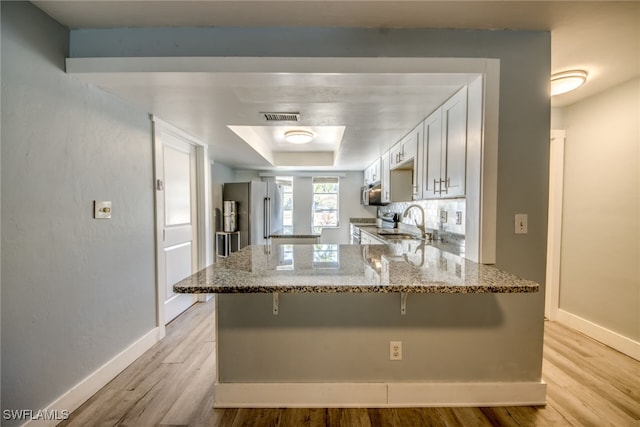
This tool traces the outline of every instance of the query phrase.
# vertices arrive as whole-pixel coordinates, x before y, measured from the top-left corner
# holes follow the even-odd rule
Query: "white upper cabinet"
[[[402,167],[407,165],[417,157],[418,143],[420,138],[422,125],[421,124],[410,132],[401,140],[392,147],[390,151],[391,155],[391,170]]]
[[[467,120],[467,88],[464,87],[427,118],[424,122],[424,146],[422,161],[426,168],[423,172],[423,198],[460,197],[465,195]]]
[[[423,175],[423,182],[422,186],[423,192],[423,198],[430,198],[439,197],[440,180],[441,178],[440,174],[442,159],[442,109],[439,108],[429,116],[424,122],[424,134],[422,155]]]
[[[381,180],[382,190],[382,199],[384,203],[391,202],[450,197],[463,197],[466,193],[467,98],[467,88],[465,86],[398,142],[392,146],[390,150],[365,170],[365,186]],[[409,185],[407,174],[412,174],[412,180]]]
[[[467,120],[467,88],[465,87],[444,104],[442,108],[444,145],[446,145],[445,173],[444,172],[445,186],[442,196],[453,197],[465,196],[466,162]]]
[[[381,199],[382,203],[390,203],[391,201],[390,188],[391,190],[390,175],[390,152],[388,151],[382,155],[381,160],[381,188],[382,192]]]
[[[381,180],[381,173],[380,175],[381,167],[381,158],[377,158],[364,172],[364,186],[370,185]]]

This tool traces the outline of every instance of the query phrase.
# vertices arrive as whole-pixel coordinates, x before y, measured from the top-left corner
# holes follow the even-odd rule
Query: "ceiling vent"
[[[286,121],[289,122],[298,122],[300,119],[300,113],[294,112],[262,112],[266,121],[271,122],[275,121],[280,122]]]

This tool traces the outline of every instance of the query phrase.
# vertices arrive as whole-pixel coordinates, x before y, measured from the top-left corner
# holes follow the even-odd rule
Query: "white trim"
[[[61,411],[66,410],[73,412],[139,357],[164,337],[164,328],[157,327],[151,330],[103,365],[70,389],[46,407],[46,411]],[[24,424],[24,426],[55,426],[60,420],[33,420]]]
[[[640,361],[640,343],[581,317],[558,308],[557,315],[557,321],[584,334],[637,360]]]
[[[215,384],[214,393],[215,398],[214,407],[220,408],[231,407],[239,408],[292,407],[436,407],[475,406],[518,406],[545,405],[546,384],[542,382],[459,383],[439,383],[219,383]]]
[[[208,160],[208,147],[200,145],[196,147],[196,176],[198,236],[198,270],[203,269],[213,262],[212,255],[212,245],[213,243],[211,230],[212,226],[211,212],[210,181],[211,172]]]
[[[548,233],[547,240],[547,252],[545,294],[545,316],[550,320],[557,320],[557,313],[559,305],[560,283],[561,255],[563,198],[564,149],[565,141],[565,130],[551,130],[550,140],[549,181]]]
[[[484,78],[484,98],[482,144],[481,184],[480,189],[480,213],[479,252],[479,264],[495,264],[496,260],[497,236],[498,162],[499,120],[500,78],[500,60],[487,60]]]
[[[270,172],[260,172],[258,175],[261,177],[274,177],[283,176],[306,177],[322,176],[325,177],[337,177],[341,178],[346,177],[346,173],[342,172],[328,171],[320,171],[308,172],[298,171],[280,170],[282,171]],[[351,171],[354,172],[363,172],[359,170],[357,171]]]
[[[84,58],[65,58],[66,73],[70,75],[117,73],[172,73],[297,73],[356,73],[360,74],[393,73],[485,73],[487,69],[486,64],[495,59],[479,58],[437,58],[391,57],[378,58],[360,57],[196,57],[108,57],[101,58],[88,57]]]
[[[151,119],[154,124],[161,127],[163,131],[167,131],[173,134],[181,139],[187,140],[190,144],[201,147],[207,147],[207,144],[192,135],[173,125],[163,120],[155,115],[151,115]]]
[[[165,308],[166,300],[165,278],[164,263],[163,233],[164,213],[164,201],[156,187],[158,178],[164,181],[163,171],[162,144],[162,133],[168,133],[185,142],[194,146],[196,150],[195,168],[196,172],[196,250],[197,254],[196,263],[196,271],[204,268],[212,262],[212,226],[210,210],[211,197],[210,190],[210,168],[208,160],[208,148],[207,144],[188,133],[176,127],[154,115],[150,115],[153,125],[154,173],[155,215],[156,243],[156,278],[157,308],[156,325],[163,329],[167,315]],[[197,296],[193,295],[191,302],[187,307],[196,302],[201,301]]]

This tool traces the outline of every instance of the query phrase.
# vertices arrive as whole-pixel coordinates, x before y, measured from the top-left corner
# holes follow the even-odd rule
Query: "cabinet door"
[[[413,168],[412,191],[412,200],[419,200],[423,198],[423,194],[422,185],[423,181],[422,176],[422,170],[423,166],[419,155],[421,151],[421,147],[423,146],[423,121],[411,133],[411,139],[407,141],[403,148],[405,152],[406,159],[413,158]]]
[[[467,89],[465,87],[444,104],[442,111],[443,117],[444,143],[445,151],[443,180],[445,180],[442,196],[451,197],[465,196],[466,161],[467,109]]]
[[[390,169],[394,169],[401,164],[402,146],[401,142],[397,142],[390,150]]]
[[[364,172],[365,180],[365,185],[369,185],[381,180],[380,171],[380,158],[373,162]]]
[[[390,152],[385,152],[381,158],[381,179],[382,201],[384,203],[390,203],[391,200],[390,195],[390,162],[391,158],[390,156]]]
[[[380,163],[381,165],[381,160],[379,157],[374,163],[372,166],[373,170],[373,182],[381,181],[381,170]]]
[[[440,197],[440,185],[442,157],[442,109],[440,107],[434,112],[424,121],[423,156],[422,155],[424,168],[423,173],[423,198],[436,198]]]
[[[409,161],[416,158],[417,153],[418,141],[422,133],[422,127],[423,126],[419,125],[411,131],[401,142],[401,154],[400,159],[401,163]]]

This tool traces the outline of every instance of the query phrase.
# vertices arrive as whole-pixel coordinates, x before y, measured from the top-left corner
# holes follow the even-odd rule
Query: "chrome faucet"
[[[418,222],[414,220],[416,224],[415,224],[418,229],[420,230],[422,239],[425,239],[427,234],[426,232],[425,225],[425,215],[424,210],[420,206],[416,204],[412,204],[406,208],[403,214],[403,218],[407,218],[409,211],[413,208],[418,208],[421,214],[421,224],[418,224]]]

